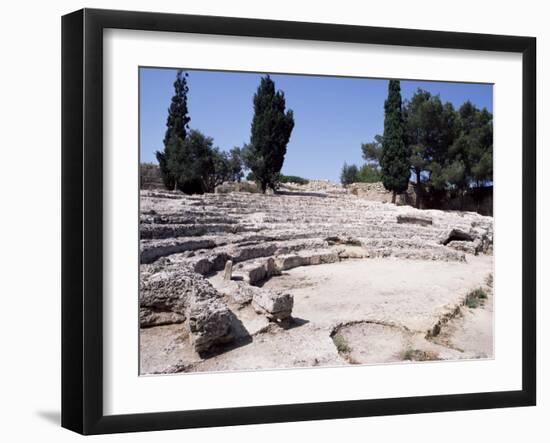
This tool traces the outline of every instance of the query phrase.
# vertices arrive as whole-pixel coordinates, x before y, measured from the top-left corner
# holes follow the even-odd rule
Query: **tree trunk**
[[[416,208],[420,209],[421,197],[421,191],[422,193],[420,178],[420,171],[415,171],[416,173],[416,200],[415,204]]]
[[[394,191],[396,190],[392,191],[392,203],[395,204],[396,202],[396,191]]]

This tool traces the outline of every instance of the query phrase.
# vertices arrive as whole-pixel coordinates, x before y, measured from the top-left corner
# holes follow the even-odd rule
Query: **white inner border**
[[[352,44],[121,30],[104,30],[104,332],[104,414],[119,414],[246,406],[496,391],[521,389],[521,257],[522,203],[521,181],[514,179],[521,156],[522,78],[521,55],[475,51],[429,49]],[[236,372],[184,374],[169,376],[138,376],[138,112],[138,66],[177,67],[250,71],[479,82],[494,83],[495,209],[495,295],[495,360],[474,361]]]

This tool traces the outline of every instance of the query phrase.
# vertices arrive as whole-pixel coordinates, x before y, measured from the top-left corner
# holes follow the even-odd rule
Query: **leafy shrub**
[[[281,174],[279,180],[282,183],[296,183],[301,185],[305,185],[309,183],[309,180],[302,177],[290,175],[285,175]]]
[[[339,353],[343,353],[345,354],[351,352],[351,349],[348,344],[346,340],[341,334],[337,333],[332,338],[335,345]]]

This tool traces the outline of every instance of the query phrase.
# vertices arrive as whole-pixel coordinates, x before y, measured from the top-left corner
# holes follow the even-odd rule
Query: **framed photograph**
[[[93,434],[524,406],[536,404],[536,184],[535,169],[536,93],[536,38],[234,18],[83,9],[62,17],[62,426],[83,434]]]

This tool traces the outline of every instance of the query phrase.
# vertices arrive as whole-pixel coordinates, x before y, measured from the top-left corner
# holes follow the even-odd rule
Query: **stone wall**
[[[354,183],[347,186],[348,191],[352,194],[365,199],[385,203],[392,203],[392,192],[386,190],[381,182],[376,182],[374,183]],[[405,193],[396,195],[396,204],[401,205],[409,205],[414,206],[416,201],[416,196],[413,184],[409,184],[408,190]]]
[[[453,196],[448,193],[444,194],[438,198],[429,199],[427,195],[421,202],[421,209],[459,210],[464,211],[476,212],[483,215],[493,216],[493,186],[472,189],[463,197]],[[374,183],[354,183],[347,186],[347,190],[352,194],[365,199],[385,203],[391,203],[392,197],[392,193],[386,190],[381,182]],[[396,204],[401,205],[405,205],[416,206],[416,198],[415,185],[411,182],[408,189],[405,193],[396,195]]]

